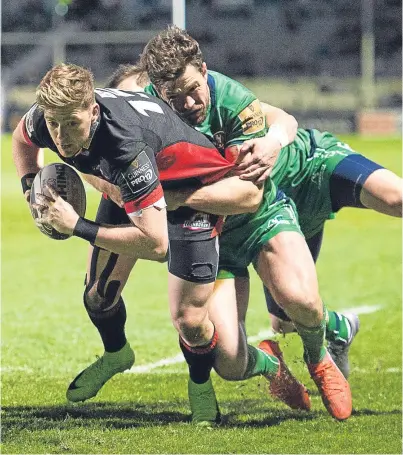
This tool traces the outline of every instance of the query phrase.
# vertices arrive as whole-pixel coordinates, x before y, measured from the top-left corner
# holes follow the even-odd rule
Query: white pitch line
[[[173,357],[162,359],[156,362],[148,364],[135,366],[128,370],[124,373],[131,374],[141,374],[148,373],[160,367],[183,363],[185,360],[182,354],[179,354]],[[350,308],[343,310],[339,310],[339,312],[352,312],[358,315],[361,314],[369,314],[380,310],[383,307],[379,305],[375,305],[373,306],[363,306]],[[261,330],[258,334],[250,337],[248,337],[248,342],[255,342],[266,338],[274,335],[274,332],[271,330]]]
[[[183,363],[184,359],[182,354],[175,355],[177,356],[162,359],[156,362],[148,364],[135,366],[124,372],[131,374],[141,374],[153,372],[152,371],[161,367]],[[352,312],[358,315],[363,314],[369,314],[380,310],[383,307],[380,305],[376,305],[372,306],[363,306],[350,308],[338,311],[340,312]],[[261,330],[258,334],[250,337],[248,337],[248,342],[255,342],[273,336],[274,334],[272,330]],[[34,371],[28,366],[15,367],[11,366],[2,366],[0,369],[1,372],[6,373],[17,371],[29,373]],[[401,369],[395,368],[390,368],[384,371],[390,373],[397,373],[401,371]],[[357,372],[366,373],[366,370],[357,370]]]
[[[352,367],[351,370],[351,372],[363,374],[367,374],[375,372],[373,371],[375,370],[362,369],[358,367]],[[397,367],[392,367],[384,370],[380,370],[379,373],[401,373],[402,371],[402,369]]]
[[[156,362],[151,364],[141,365],[133,367],[129,370],[125,371],[125,373],[131,373],[129,374],[138,373],[146,373],[150,372],[150,371],[160,367],[165,366],[176,364],[184,362],[184,359],[183,354],[179,354],[173,357],[162,359]]]
[[[382,305],[375,305],[373,306],[365,306],[355,307],[347,309],[342,310],[338,310],[338,312],[344,313],[345,312],[351,312],[356,314],[357,315],[364,314],[368,314],[376,312],[382,309]]]

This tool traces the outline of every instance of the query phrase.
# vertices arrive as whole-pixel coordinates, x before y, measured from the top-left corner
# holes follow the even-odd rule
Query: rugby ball
[[[42,194],[46,196],[51,197],[50,193],[45,186],[48,185],[52,186],[64,200],[71,204],[77,213],[81,216],[85,216],[86,206],[86,192],[82,180],[76,171],[71,167],[63,163],[52,163],[41,169],[36,175],[31,188],[30,197],[30,207],[32,216],[35,220],[41,217],[41,213],[32,206],[35,203],[41,203],[36,199],[36,194]],[[61,233],[48,224],[36,224],[41,232],[51,238],[57,240],[64,240],[70,237],[70,235]]]

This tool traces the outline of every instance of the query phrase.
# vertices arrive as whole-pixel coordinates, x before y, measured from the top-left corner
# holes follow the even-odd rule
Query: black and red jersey
[[[223,157],[206,137],[185,123],[178,116],[169,106],[154,96],[140,92],[128,92],[115,89],[95,89],[95,98],[100,107],[99,121],[89,146],[73,158],[66,158],[60,155],[50,135],[42,111],[35,103],[24,117],[23,130],[25,138],[40,147],[46,147],[57,153],[62,160],[84,173],[94,175],[120,187],[126,209],[129,213],[150,205],[163,196],[160,184],[165,188],[175,188],[197,184],[201,185],[219,180],[231,170],[233,165]]]

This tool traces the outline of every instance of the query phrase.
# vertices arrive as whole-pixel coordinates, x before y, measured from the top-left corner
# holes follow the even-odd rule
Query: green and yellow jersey
[[[232,161],[237,154],[232,152],[234,146],[241,145],[244,141],[265,136],[267,132],[265,118],[259,102],[254,94],[240,83],[214,71],[209,71],[207,81],[210,92],[210,103],[205,120],[195,128],[207,136],[214,144],[223,156]],[[282,230],[299,231],[298,222],[292,208],[283,196],[279,197],[277,193],[277,188],[272,179],[268,178],[265,183],[264,197],[261,205],[256,213],[228,216],[224,225],[220,241],[220,266],[233,270],[247,266],[257,254],[263,243]],[[158,96],[154,88],[150,85],[145,88],[146,93]]]

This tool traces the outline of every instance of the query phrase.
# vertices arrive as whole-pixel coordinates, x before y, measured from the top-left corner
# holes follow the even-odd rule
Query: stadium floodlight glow
[[[72,2],[72,0],[58,0],[56,5],[54,9],[56,14],[60,16],[64,16],[67,14],[69,7],[69,6]]]
[[[67,14],[68,10],[68,5],[64,3],[58,3],[55,7],[54,9],[56,14],[59,16],[64,16]]]

